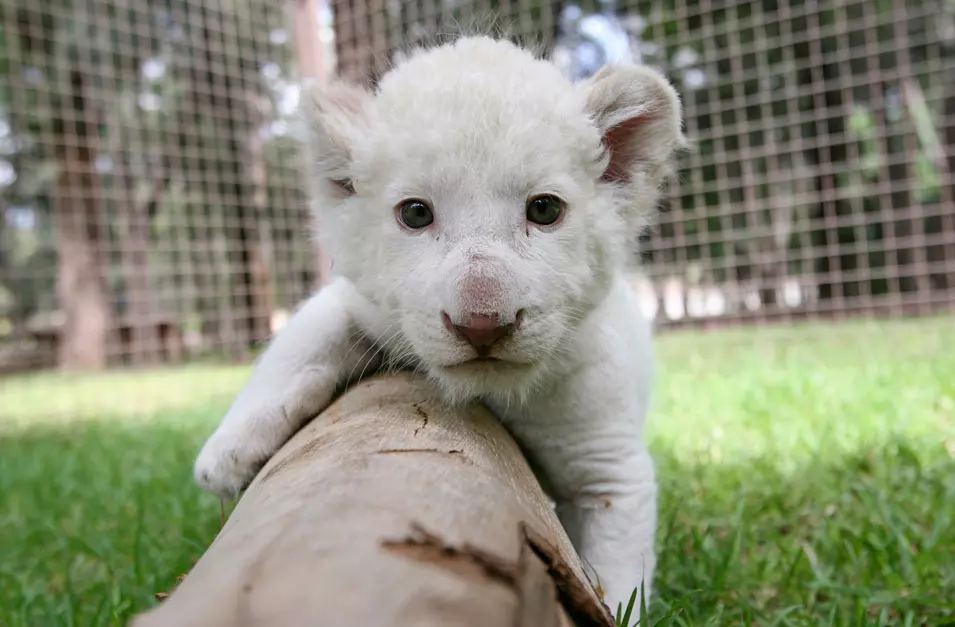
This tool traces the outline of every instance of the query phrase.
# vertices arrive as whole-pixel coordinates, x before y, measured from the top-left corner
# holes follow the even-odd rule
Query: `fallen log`
[[[550,504],[515,442],[501,425],[480,405],[453,410],[440,402],[427,382],[402,374],[372,378],[352,388],[288,442],[255,477],[216,539],[174,591],[156,607],[134,619],[133,627],[318,626],[364,626],[611,627],[615,623],[585,573]]]

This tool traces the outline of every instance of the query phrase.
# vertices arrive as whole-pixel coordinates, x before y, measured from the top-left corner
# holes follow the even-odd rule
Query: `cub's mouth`
[[[444,367],[449,370],[478,369],[482,370],[491,369],[497,370],[508,369],[522,369],[527,368],[530,364],[507,360],[492,356],[478,356]]]

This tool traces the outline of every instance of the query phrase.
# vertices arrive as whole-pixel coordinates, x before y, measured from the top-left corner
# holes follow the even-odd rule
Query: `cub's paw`
[[[228,432],[215,432],[200,451],[194,466],[194,478],[198,485],[204,490],[222,498],[234,498],[249,485],[257,473],[268,459],[268,454],[253,442]]]

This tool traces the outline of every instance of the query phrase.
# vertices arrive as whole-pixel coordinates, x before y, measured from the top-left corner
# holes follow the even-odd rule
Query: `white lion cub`
[[[310,162],[320,242],[334,261],[335,278],[302,305],[261,356],[248,383],[198,456],[194,474],[202,488],[224,497],[238,494],[268,459],[304,424],[329,404],[335,390],[357,374],[385,366],[408,366],[428,375],[451,403],[480,398],[497,414],[545,474],[563,524],[586,564],[594,569],[612,609],[641,585],[648,598],[655,565],[656,480],[642,434],[651,380],[651,329],[625,279],[625,266],[641,229],[654,212],[674,153],[683,146],[680,102],[674,89],[654,71],[637,67],[607,67],[585,82],[572,84],[549,62],[505,40],[478,36],[415,52],[387,73],[373,92],[348,84],[333,84],[307,96]]]

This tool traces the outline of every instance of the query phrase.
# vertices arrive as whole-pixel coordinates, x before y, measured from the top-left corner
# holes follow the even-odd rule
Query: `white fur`
[[[651,383],[651,332],[625,279],[625,264],[640,228],[651,218],[673,153],[683,145],[678,97],[666,81],[646,68],[607,68],[583,84],[570,84],[551,63],[505,41],[468,36],[443,46],[416,52],[383,77],[375,93],[340,83],[312,93],[307,109],[315,203],[321,244],[333,258],[336,278],[302,306],[261,357],[248,384],[198,457],[194,474],[202,487],[219,495],[235,496],[291,434],[329,403],[335,389],[381,366],[410,366],[428,375],[451,403],[482,399],[519,439],[552,492],[561,519],[585,562],[594,569],[613,609],[642,584],[648,597],[655,564],[656,490],[653,463],[641,439]],[[494,348],[498,363],[467,363],[476,353],[442,324],[442,310],[457,322],[470,312],[499,314],[503,322],[513,322],[519,309],[525,310],[518,330]],[[525,200],[542,192],[557,195],[567,203],[562,222],[547,228],[527,222]],[[425,199],[434,207],[434,224],[413,232],[398,225],[394,208],[406,198]]]

